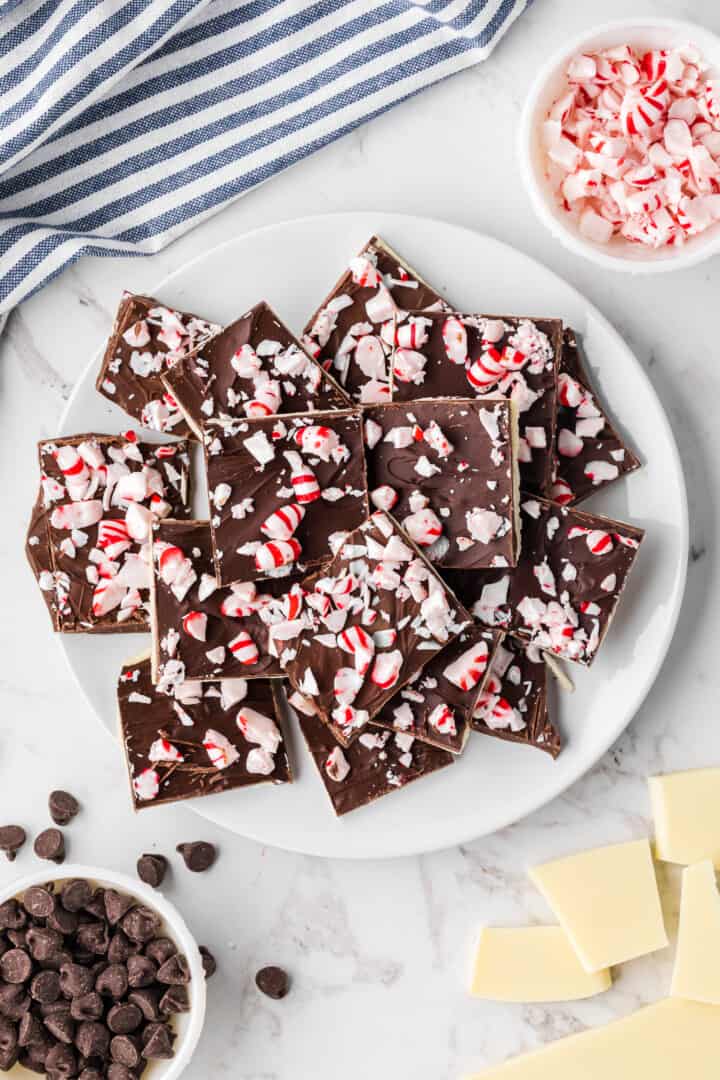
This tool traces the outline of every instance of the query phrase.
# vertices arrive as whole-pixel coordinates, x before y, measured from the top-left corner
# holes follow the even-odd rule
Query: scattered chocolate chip
[[[190,973],[186,958],[181,954],[178,953],[168,959],[157,971],[157,981],[167,985],[184,985],[190,982]]]
[[[132,953],[136,946],[132,945],[127,937],[122,930],[117,930],[112,937],[108,948],[107,957],[110,963],[122,963],[126,962]]]
[[[63,938],[61,934],[47,927],[34,926],[28,929],[26,936],[26,942],[33,959],[39,962],[50,960],[61,952],[63,945]]]
[[[26,930],[6,930],[7,942],[7,946],[10,947],[12,946],[22,948],[26,946]]]
[[[160,996],[157,989],[142,988],[132,991],[128,996],[128,1001],[139,1008],[145,1020],[149,1021],[160,1020],[160,1015],[158,1001]]]
[[[73,934],[77,931],[79,924],[79,919],[76,913],[66,911],[60,904],[55,904],[54,910],[47,918],[47,927],[53,929],[64,935],[69,935]]]
[[[25,909],[33,918],[46,918],[52,914],[55,908],[55,899],[53,894],[47,889],[40,886],[32,886],[25,891],[22,902]]]
[[[189,997],[185,986],[170,986],[160,1000],[159,1005],[160,1011],[165,1014],[188,1012],[190,1009]]]
[[[18,1051],[17,1044],[10,1046],[4,1047],[0,1044],[0,1071],[10,1071],[18,1060]]]
[[[136,1080],[137,1073],[129,1069],[124,1065],[118,1062],[112,1062],[109,1066],[104,1076],[109,1080]]]
[[[96,1021],[83,1021],[78,1025],[75,1037],[75,1044],[82,1055],[86,1058],[100,1057],[105,1058],[108,1052],[110,1038],[110,1034],[105,1026]]]
[[[164,1023],[149,1023],[142,1036],[143,1056],[148,1059],[171,1059],[174,1055],[171,1031]]]
[[[63,863],[65,856],[64,838],[62,833],[59,829],[49,828],[40,833],[36,838],[34,844],[34,852],[39,858],[52,861],[58,864]]]
[[[163,964],[169,957],[175,955],[177,948],[173,941],[167,938],[160,937],[149,942],[145,949],[145,955],[151,959],[159,966]]]
[[[127,966],[128,985],[132,988],[142,988],[152,985],[156,980],[158,972],[157,966],[152,959],[146,956],[138,955],[128,957]]]
[[[137,1005],[127,1002],[114,1005],[109,1011],[107,1017],[107,1023],[110,1030],[115,1034],[121,1035],[133,1033],[141,1025],[143,1018],[143,1014]]]
[[[155,854],[143,854],[137,861],[137,874],[142,881],[154,888],[158,888],[163,882],[168,866],[168,861],[163,855]]]
[[[53,1080],[77,1076],[77,1058],[70,1046],[59,1044],[50,1049],[45,1060],[45,1066],[47,1074]]]
[[[113,889],[106,889],[103,897],[106,916],[111,926],[117,925],[124,916],[132,907],[134,903],[133,899],[126,895],[120,893]]]
[[[92,899],[92,891],[88,882],[84,880],[81,879],[77,880],[72,880],[64,883],[60,892],[60,903],[65,910],[74,913],[80,912]]]
[[[90,924],[80,926],[77,931],[76,936],[77,945],[91,955],[101,956],[106,954],[108,949],[110,940],[108,926],[104,923],[95,922]]]
[[[110,1053],[113,1061],[124,1066],[129,1069],[137,1068],[141,1061],[141,1051],[139,1041],[128,1034],[120,1034],[112,1038],[110,1045]]]
[[[45,1025],[48,1031],[61,1043],[70,1045],[73,1042],[75,1030],[75,1022],[72,1017],[69,1006],[65,1006],[65,1010],[61,1011],[55,1012],[45,1018]]]
[[[217,853],[215,846],[209,842],[200,841],[191,843],[180,843],[176,849],[181,855],[188,869],[194,872],[203,872],[210,868],[215,861]]]
[[[96,991],[102,995],[118,1000],[124,996],[128,989],[128,971],[126,967],[120,964],[111,964],[98,976],[95,986]]]
[[[103,1080],[104,1075],[110,1078],[112,1065],[105,1075],[102,1070],[93,1066],[88,1066],[81,1071],[78,1076],[78,1080]],[[130,1076],[130,1080],[135,1080],[135,1077]],[[121,1077],[116,1077],[115,1080],[121,1080]]]
[[[76,963],[63,964],[60,970],[60,984],[63,995],[69,998],[79,997],[87,994],[95,988],[95,976],[88,968]]]
[[[133,941],[143,943],[148,942],[154,937],[161,925],[162,920],[157,913],[142,905],[138,905],[130,910],[122,919],[121,927],[127,937]]]
[[[68,792],[60,790],[51,791],[48,801],[49,812],[54,823],[61,826],[65,826],[76,816],[79,811],[80,807],[76,798]]]
[[[57,971],[47,970],[40,972],[33,977],[30,986],[30,993],[32,998],[36,1001],[42,1004],[52,1004],[60,997],[61,991],[60,977]]]
[[[0,904],[0,930],[13,929],[19,929],[25,926],[27,922],[27,915],[18,902],[14,899],[10,899]]]
[[[23,984],[29,979],[32,973],[32,961],[27,952],[22,949],[15,948],[7,951],[0,959],[0,976],[9,984]]]
[[[39,1019],[28,1012],[22,1018],[18,1027],[18,1037],[17,1041],[19,1046],[24,1047],[30,1046],[34,1043],[42,1043],[46,1036],[44,1028]]]
[[[104,896],[105,890],[101,888],[97,888],[93,893],[91,898],[85,906],[85,910],[96,918],[101,920],[106,917],[106,911],[104,901]]]
[[[100,995],[95,990],[87,993],[75,996],[71,999],[70,1006],[70,1013],[73,1019],[77,1021],[90,1020],[97,1020],[102,1017],[104,1010],[104,1004]]]
[[[19,850],[26,841],[26,832],[21,826],[13,825],[9,825],[0,827],[0,850],[4,852],[8,861],[14,861]]]
[[[258,971],[255,978],[256,985],[261,992],[274,999],[278,1000],[284,998],[287,994],[289,990],[289,977],[283,969],[275,966],[268,966]]]
[[[211,978],[215,973],[217,969],[217,964],[213,955],[206,946],[199,946],[199,950],[206,979]]]
[[[31,1005],[31,999],[24,986],[17,984],[0,983],[0,1014],[9,1020],[19,1021]]]

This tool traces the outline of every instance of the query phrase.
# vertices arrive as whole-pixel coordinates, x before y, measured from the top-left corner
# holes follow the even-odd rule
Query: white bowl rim
[[[553,71],[570,56],[598,36],[625,30],[659,29],[677,32],[681,40],[691,40],[695,37],[715,40],[718,51],[718,65],[720,65],[720,36],[711,29],[699,23],[667,17],[639,16],[608,21],[580,32],[553,54],[536,75],[526,96],[521,114],[518,132],[517,148],[522,178],[536,214],[558,241],[567,249],[605,268],[631,273],[664,273],[688,268],[709,259],[720,251],[720,222],[715,226],[712,237],[703,245],[688,251],[681,248],[677,253],[667,257],[628,258],[612,254],[585,240],[574,230],[563,224],[548,208],[548,202],[536,179],[530,150],[533,131],[533,115],[537,101]]]
[[[0,890],[0,903],[18,896],[32,886],[78,878],[85,878],[102,886],[115,887],[128,893],[158,913],[167,925],[168,931],[188,961],[191,975],[190,989],[191,1003],[187,1026],[182,1035],[178,1051],[173,1058],[168,1060],[162,1074],[156,1072],[157,1080],[177,1080],[191,1060],[203,1028],[206,1009],[206,983],[201,954],[195,939],[176,907],[159,892],[126,874],[100,867],[71,863],[64,863],[52,868],[48,866],[16,879]],[[147,1075],[152,1080],[153,1073]]]

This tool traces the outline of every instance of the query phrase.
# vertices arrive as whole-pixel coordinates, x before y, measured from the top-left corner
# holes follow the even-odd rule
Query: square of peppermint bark
[[[349,411],[333,411],[238,421],[227,427],[206,428],[205,443],[208,491],[210,495],[212,540],[218,582],[224,585],[314,568],[331,559],[330,540],[336,534],[351,531],[367,518],[368,504],[361,413]]]
[[[390,700],[373,719],[373,725],[410,735],[420,740],[457,754],[464,749],[470,730],[470,721],[490,671],[502,634],[470,624],[449,644],[435,654],[425,668]]]
[[[340,816],[369,804],[387,794],[453,763],[454,755],[437,747],[413,738],[409,733],[394,733],[371,726],[350,746],[342,746],[329,729],[317,716],[299,714],[299,722],[303,736],[336,814]]]
[[[552,484],[557,403],[557,382],[562,341],[562,322],[554,319],[535,319],[513,316],[486,316],[439,312],[411,313],[403,325],[407,344],[400,334],[392,356],[392,401],[407,402],[422,398],[504,397],[517,406],[519,432],[518,455],[522,489],[546,495]]]
[[[59,629],[58,615],[55,600],[55,583],[48,528],[48,513],[45,507],[42,489],[40,490],[32,511],[26,535],[25,554],[50,617],[54,631]]]
[[[577,504],[620,477],[640,468],[641,463],[616,429],[594,391],[582,359],[575,332],[565,327],[558,385],[558,410],[556,440],[555,475],[551,497],[561,504]]]
[[[490,672],[472,713],[472,727],[476,732],[538,748],[556,759],[562,748],[562,737],[556,725],[551,721],[548,708],[547,667],[542,652],[534,646],[529,646],[508,634],[494,653],[490,666]]]
[[[297,637],[288,640],[285,671],[295,691],[305,696],[324,722],[333,725],[333,734],[347,744],[403,686],[416,676],[443,646],[453,641],[472,620],[396,522],[384,512],[377,512],[339,543],[332,561],[323,572],[304,582],[303,606],[295,621]]]
[[[185,355],[203,345],[222,328],[192,314],[176,311],[150,297],[125,293],[122,297],[96,382],[98,391],[125,411],[139,423],[150,429],[186,436],[190,430],[177,404],[162,381],[161,375]]]
[[[326,369],[332,372],[353,400],[366,404],[389,401],[389,359],[396,338],[409,345],[414,335],[404,327],[408,310],[447,307],[441,295],[426,282],[395,252],[381,239],[374,235],[355,258],[350,259],[350,265],[306,325],[302,339],[306,347]]]
[[[180,683],[164,691],[153,684],[150,658],[146,655],[126,663],[119,676],[117,692],[121,738],[126,757],[132,799],[135,810],[267,782],[281,783],[291,781],[291,772],[279,719],[279,711],[274,684],[268,680],[229,679],[211,683]]]
[[[152,594],[153,680],[164,687],[185,681],[239,677],[252,678],[281,676],[280,658],[285,643],[273,635],[274,627],[287,621],[298,602],[296,579],[288,578],[258,582],[246,581],[224,588],[218,587],[214,566],[209,522],[200,521],[178,521],[164,520],[153,529],[153,589]]]
[[[267,303],[261,302],[204,345],[166,371],[163,376],[165,386],[179,406],[192,430],[201,438],[203,426],[210,421],[225,422],[242,417],[261,417],[283,413],[298,413],[316,410],[346,408],[352,403],[332,377],[313,359]]]
[[[490,398],[482,400],[417,400],[408,405],[396,403],[371,407],[364,412],[364,432],[371,503],[379,509],[389,510],[432,562],[440,566],[474,569],[516,565],[520,544],[517,451],[517,415],[513,402]]]
[[[184,517],[189,511],[189,457],[185,442],[151,444],[139,441],[133,432],[121,436],[87,434],[39,442],[39,456],[42,489],[47,521],[58,628],[64,632],[133,631],[148,629],[151,572],[150,547],[152,525],[162,517]]]
[[[486,625],[510,630],[526,642],[555,655],[587,666],[591,664],[608,630],[644,536],[644,530],[558,504],[528,496],[522,502],[522,550],[518,566],[512,571],[480,571],[475,586],[478,596],[472,608],[473,614]]]

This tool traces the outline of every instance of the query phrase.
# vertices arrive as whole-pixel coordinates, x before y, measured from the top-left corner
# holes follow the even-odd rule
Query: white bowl
[[[100,887],[111,887],[130,895],[159,914],[163,921],[161,932],[172,939],[187,959],[191,976],[189,985],[190,1011],[174,1015],[172,1023],[176,1034],[175,1055],[171,1060],[150,1061],[142,1075],[143,1080],[177,1080],[189,1063],[196,1047],[203,1027],[206,1007],[206,988],[204,971],[198,945],[175,907],[157,891],[128,876],[105,869],[75,864],[62,864],[55,874],[47,867],[13,882],[0,892],[0,903],[23,894],[30,886],[45,885],[48,881],[59,882],[71,879],[83,878]],[[37,1078],[36,1074],[17,1064],[6,1075],[17,1080]]]
[[[655,273],[686,268],[705,260],[720,250],[720,223],[689,239],[679,248],[648,249],[615,236],[607,245],[594,244],[581,234],[574,220],[560,205],[547,177],[547,155],[542,139],[542,125],[552,104],[566,87],[566,66],[571,57],[580,52],[591,51],[625,43],[645,49],[668,48],[690,42],[698,46],[714,77],[720,72],[720,37],[700,25],[671,19],[638,18],[611,22],[586,32],[567,43],[541,70],[530,90],[521,117],[518,148],[522,176],[537,215],[553,234],[568,250],[585,257],[602,267],[634,273]]]

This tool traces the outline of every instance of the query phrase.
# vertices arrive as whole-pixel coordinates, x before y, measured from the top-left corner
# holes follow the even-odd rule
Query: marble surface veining
[[[84,813],[68,828],[69,858],[131,871],[140,851],[171,851],[180,840],[217,840],[222,856],[209,876],[190,876],[177,859],[166,891],[219,960],[219,971],[209,985],[209,1018],[188,1080],[226,1076],[239,1080],[343,1079],[448,1080],[569,1033],[625,1014],[667,992],[670,960],[668,951],[626,965],[609,994],[576,1004],[526,1007],[476,1002],[465,995],[471,947],[479,923],[542,921],[550,914],[526,877],[527,865],[577,848],[644,835],[648,826],[647,773],[720,762],[718,631],[718,491],[720,448],[717,311],[720,265],[717,260],[680,274],[631,279],[600,270],[562,251],[534,219],[513,161],[516,120],[538,59],[584,27],[629,13],[623,0],[538,0],[486,63],[423,93],[247,196],[159,255],[148,259],[84,260],[14,312],[0,341],[2,516],[0,547],[3,582],[0,639],[0,817],[36,831],[46,823],[46,794],[54,785],[70,788],[84,803]],[[142,291],[189,258],[248,228],[306,214],[347,209],[396,210],[442,218],[494,234],[543,261],[571,281],[613,321],[650,373],[676,433],[688,482],[691,513],[691,557],[686,597],[677,634],[661,675],[629,730],[589,775],[537,815],[489,838],[433,855],[390,862],[330,862],[269,849],[216,830],[183,807],[155,809],[150,820],[130,815],[116,747],[97,723],[70,678],[24,564],[22,540],[36,480],[35,441],[52,434],[74,382],[108,327],[121,287]],[[697,20],[720,32],[720,10],[708,0],[636,0],[634,11]],[[294,974],[293,992],[281,1003],[257,994],[252,978],[257,966],[279,962]],[[37,865],[28,847],[14,864],[0,864],[0,885]]]

